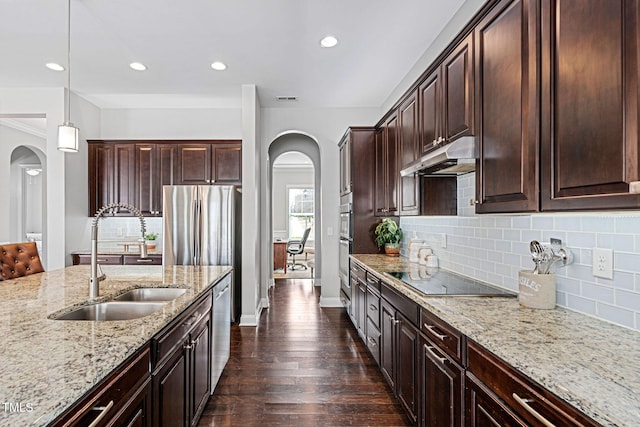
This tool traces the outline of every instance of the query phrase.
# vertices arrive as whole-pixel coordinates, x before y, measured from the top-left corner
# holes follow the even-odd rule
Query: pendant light
[[[58,126],[58,150],[66,152],[78,152],[79,129],[70,122],[70,90],[70,77],[71,69],[70,58],[71,6],[71,0],[68,0],[67,35],[67,85],[65,89],[65,96],[64,105],[65,109],[64,114],[64,123]]]

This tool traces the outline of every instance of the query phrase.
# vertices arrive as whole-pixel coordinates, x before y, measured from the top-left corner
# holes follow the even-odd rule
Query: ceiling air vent
[[[293,101],[297,101],[297,97],[295,96],[278,96],[275,98],[279,101],[287,101],[285,102]]]

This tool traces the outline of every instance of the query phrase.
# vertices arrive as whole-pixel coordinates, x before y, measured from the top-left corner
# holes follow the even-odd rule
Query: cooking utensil
[[[542,262],[542,258],[544,250],[543,246],[536,240],[532,240],[530,243],[530,252],[532,256],[533,262],[535,263],[535,267],[532,274],[538,274],[540,269],[540,263]]]

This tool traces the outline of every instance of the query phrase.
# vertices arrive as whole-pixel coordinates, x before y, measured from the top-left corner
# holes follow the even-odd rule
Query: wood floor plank
[[[270,291],[270,307],[263,312],[257,329],[232,325],[231,356],[214,394],[209,400],[199,424],[200,427],[223,426],[257,426],[262,427],[281,426],[408,426],[412,425],[381,375],[376,364],[359,338],[343,308],[320,308],[318,291],[309,280],[292,280],[276,279],[276,285]]]

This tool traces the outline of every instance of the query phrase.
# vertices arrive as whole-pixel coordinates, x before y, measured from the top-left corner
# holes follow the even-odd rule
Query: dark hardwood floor
[[[358,337],[343,308],[321,308],[318,303],[319,293],[309,280],[289,280],[279,279],[270,292],[270,308],[263,311],[258,328],[232,326],[231,357],[214,394],[209,401],[198,426],[314,426],[407,426],[411,425],[383,379],[375,363]]]

